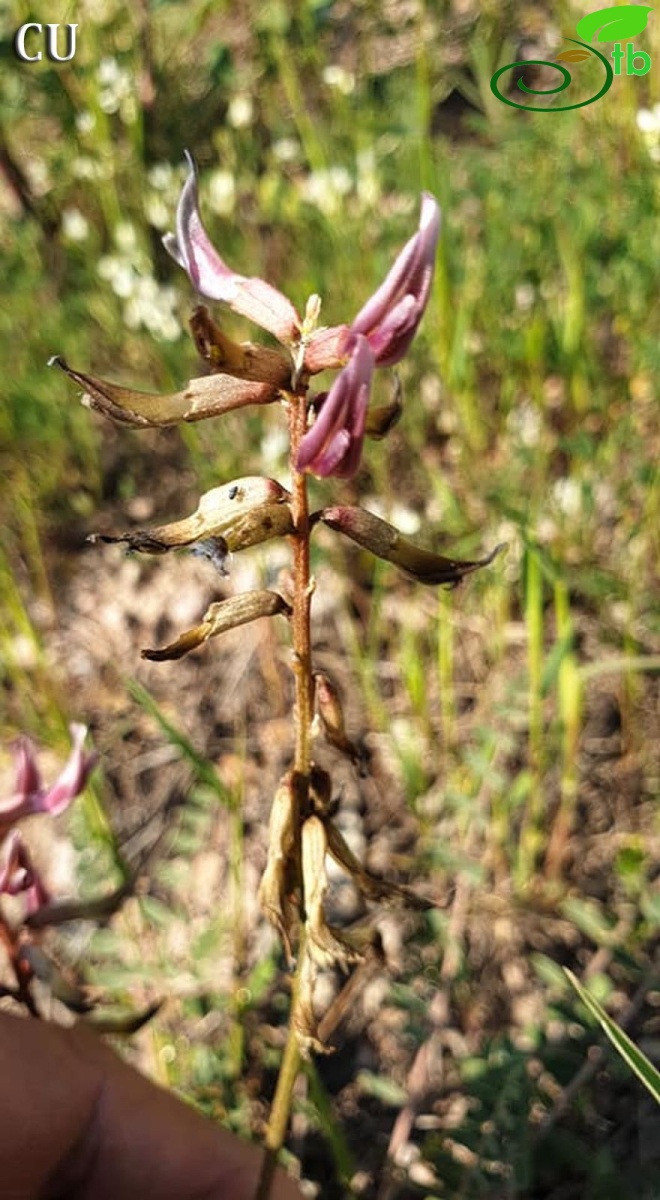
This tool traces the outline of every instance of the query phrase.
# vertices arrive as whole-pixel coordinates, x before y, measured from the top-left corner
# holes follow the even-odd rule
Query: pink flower
[[[350,477],[357,470],[361,454],[371,379],[374,367],[374,357],[367,339],[359,334],[350,334],[347,346],[348,362],[323,400],[318,416],[300,443],[296,466],[299,471],[308,470],[320,477],[331,476]]]
[[[352,322],[351,330],[367,337],[375,357],[376,364],[380,366],[394,365],[402,359],[411,344],[428,301],[433,277],[436,248],[440,230],[440,210],[434,198],[429,193],[423,193],[419,228],[400,253],[383,283],[366,303]]]
[[[4,893],[13,896],[26,893],[27,907],[29,913],[35,912],[44,905],[49,903],[51,897],[34,866],[29,853],[18,830],[11,830],[0,849],[0,895]]]
[[[26,737],[21,735],[14,748],[16,770],[14,794],[5,800],[0,800],[0,837],[18,820],[33,813],[47,812],[54,816],[58,816],[83,789],[97,760],[96,752],[87,753],[82,749],[88,728],[81,724],[72,724],[70,728],[72,739],[72,749],[68,760],[55,782],[48,788],[43,786],[32,742]]]
[[[430,295],[440,223],[440,209],[431,194],[423,193],[418,231],[402,249],[383,283],[361,309],[350,326],[345,324],[317,330],[306,339],[303,368],[310,375],[326,369],[343,368],[329,392],[320,398],[321,408],[311,429],[302,437],[296,467],[321,476],[335,475],[349,477],[359,468],[373,366],[393,366],[403,358],[415,335]],[[204,296],[227,302],[231,308],[274,334],[282,342],[294,348],[300,343],[302,328],[300,319],[290,300],[262,279],[239,276],[225,264],[213,247],[203,227],[199,213],[196,176],[193,162],[188,154],[190,172],[178,203],[176,235],[166,235],[164,245]]]
[[[260,278],[240,276],[225,264],[214,248],[202,224],[199,209],[196,171],[192,157],[186,154],[190,172],[181,194],[177,211],[176,234],[168,234],[162,239],[165,247],[170,254],[187,272],[194,286],[205,297],[226,302],[232,309],[270,332],[283,343],[289,344],[298,341],[300,329],[300,319],[293,305],[282,293]]]

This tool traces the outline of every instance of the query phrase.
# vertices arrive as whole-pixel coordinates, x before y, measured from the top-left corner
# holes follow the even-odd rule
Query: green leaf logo
[[[560,53],[556,57],[556,62],[570,62],[577,63],[593,57],[590,51],[584,50],[572,50],[568,49]]]
[[[587,41],[610,42],[619,41],[631,38],[645,30],[648,20],[648,15],[652,10],[651,6],[639,5],[622,5],[614,7],[608,7],[587,15],[578,22],[576,29],[579,36]]]

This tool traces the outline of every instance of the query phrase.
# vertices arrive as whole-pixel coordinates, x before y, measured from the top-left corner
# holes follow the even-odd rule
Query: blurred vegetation
[[[565,962],[594,984],[599,999],[657,1048],[658,821],[660,434],[656,388],[660,362],[660,66],[643,77],[618,77],[602,101],[570,113],[526,115],[495,102],[487,82],[526,37],[548,57],[585,9],[556,4],[550,14],[526,4],[324,0],[258,3],[83,0],[46,18],[78,22],[78,50],[72,63],[18,63],[11,44],[20,23],[43,18],[17,1],[0,11],[0,127],[3,401],[0,407],[2,676],[5,728],[57,742],[69,717],[83,717],[48,655],[48,637],[65,583],[81,568],[77,550],[95,512],[150,491],[168,462],[201,485],[258,471],[265,453],[259,413],[224,431],[216,422],[148,438],[110,427],[78,406],[68,382],[45,366],[55,352],[79,368],[147,390],[166,390],[201,372],[185,324],[194,298],[159,242],[172,223],[188,148],[199,162],[206,223],[228,263],[280,286],[301,309],[310,292],[320,292],[328,324],[352,318],[416,224],[421,189],[439,197],[445,220],[432,302],[402,371],[405,416],[387,442],[367,447],[362,471],[343,493],[467,557],[506,539],[508,554],[459,593],[423,593],[324,538],[316,552],[351,573],[366,600],[347,607],[343,636],[366,725],[383,739],[419,836],[405,866],[413,879],[453,879],[476,924],[443,912],[426,921],[389,1001],[409,1064],[421,1046],[439,1045],[445,1073],[418,1114],[416,1168],[391,1196],[656,1197],[658,1127],[624,1068],[607,1056],[571,1091],[591,1042],[558,964]],[[266,957],[226,992],[212,987],[205,967],[234,917],[221,914],[190,949],[199,990],[183,1002],[181,1019],[208,1023],[214,1010],[231,1015],[225,1043],[186,1042],[171,1025],[153,1033],[161,1074],[210,1112],[250,1134],[260,1103],[245,1066],[261,1056],[260,1077],[271,1087],[277,1053],[258,1045],[260,1005],[287,1006],[283,992],[273,996],[276,961]],[[308,1077],[307,1116],[329,1147],[339,1182],[323,1195],[357,1194],[364,1125],[342,1126],[329,1065]],[[96,943],[99,979],[124,986],[139,965],[121,944],[145,922],[169,924],[177,870],[162,864],[164,900],[149,895],[122,933],[104,930]],[[197,780],[177,833],[180,854],[203,843],[218,798],[232,816],[233,878],[241,884],[242,846],[234,796],[214,792],[203,764],[193,762]],[[386,1057],[360,1076],[358,1114],[386,1130],[409,1099],[404,1068],[389,1069]],[[614,738],[618,748],[599,825],[591,811],[605,782],[584,747]],[[522,969],[538,982],[542,1003],[515,1018],[510,994]],[[580,829],[603,839],[600,874],[581,861]],[[445,990],[459,1036],[448,1042],[432,1004]],[[107,821],[95,797],[81,837],[109,838]],[[653,15],[639,42],[660,65],[660,21]],[[490,970],[484,943],[497,944],[508,921],[501,957]],[[161,723],[162,735],[193,761],[195,753]],[[601,703],[613,707],[613,725],[596,728]],[[228,332],[255,337],[229,314]]]

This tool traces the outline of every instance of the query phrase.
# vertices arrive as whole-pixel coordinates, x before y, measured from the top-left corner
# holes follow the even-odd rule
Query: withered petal
[[[328,742],[355,762],[359,762],[360,756],[358,748],[347,736],[341,702],[337,688],[325,671],[315,671],[313,676],[315,687],[315,700],[323,731]]]
[[[323,902],[328,886],[325,863],[328,846],[326,828],[322,820],[314,814],[303,823],[301,838],[304,903],[306,918],[305,927],[307,936],[306,949],[314,961],[324,969],[338,963],[343,969],[350,963],[360,961],[364,955],[362,949],[353,942],[349,935],[327,924],[323,908]]]
[[[435,907],[433,902],[419,896],[409,888],[377,878],[367,871],[352,852],[342,834],[330,820],[324,821],[328,852],[337,863],[350,877],[366,898],[372,901],[408,907],[421,911],[427,911]]]
[[[266,917],[277,930],[283,942],[288,962],[293,963],[291,940],[296,914],[290,898],[291,889],[290,880],[296,840],[295,819],[297,808],[291,773],[287,773],[280,782],[274,798],[269,821],[269,841],[267,862],[258,891],[259,902]]]

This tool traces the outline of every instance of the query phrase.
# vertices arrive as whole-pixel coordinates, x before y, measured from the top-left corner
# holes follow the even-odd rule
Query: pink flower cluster
[[[404,357],[415,335],[430,295],[441,213],[433,196],[423,193],[418,230],[402,250],[382,284],[350,323],[314,332],[305,343],[303,369],[310,375],[329,368],[343,368],[328,392],[316,397],[317,417],[300,444],[296,467],[320,476],[352,476],[360,461],[372,375],[376,366],[393,366]],[[170,254],[187,272],[193,285],[204,297],[225,302],[234,310],[268,331],[289,348],[295,349],[301,344],[302,321],[289,299],[263,279],[243,277],[227,266],[212,245],[200,218],[196,173],[192,159],[188,156],[190,172],[182,191],[177,211],[176,234],[167,234],[163,241]]]
[[[21,736],[14,745],[15,768],[14,793],[7,799],[0,801],[0,894],[17,895],[24,892],[29,912],[34,911],[49,900],[49,896],[32,863],[27,849],[15,824],[24,817],[38,813],[48,813],[53,816],[59,815],[84,788],[97,759],[96,752],[86,752],[83,747],[87,729],[83,724],[72,724],[70,728],[72,737],[72,747],[69,759],[53,784],[47,787],[43,784],[33,745],[27,736]]]

